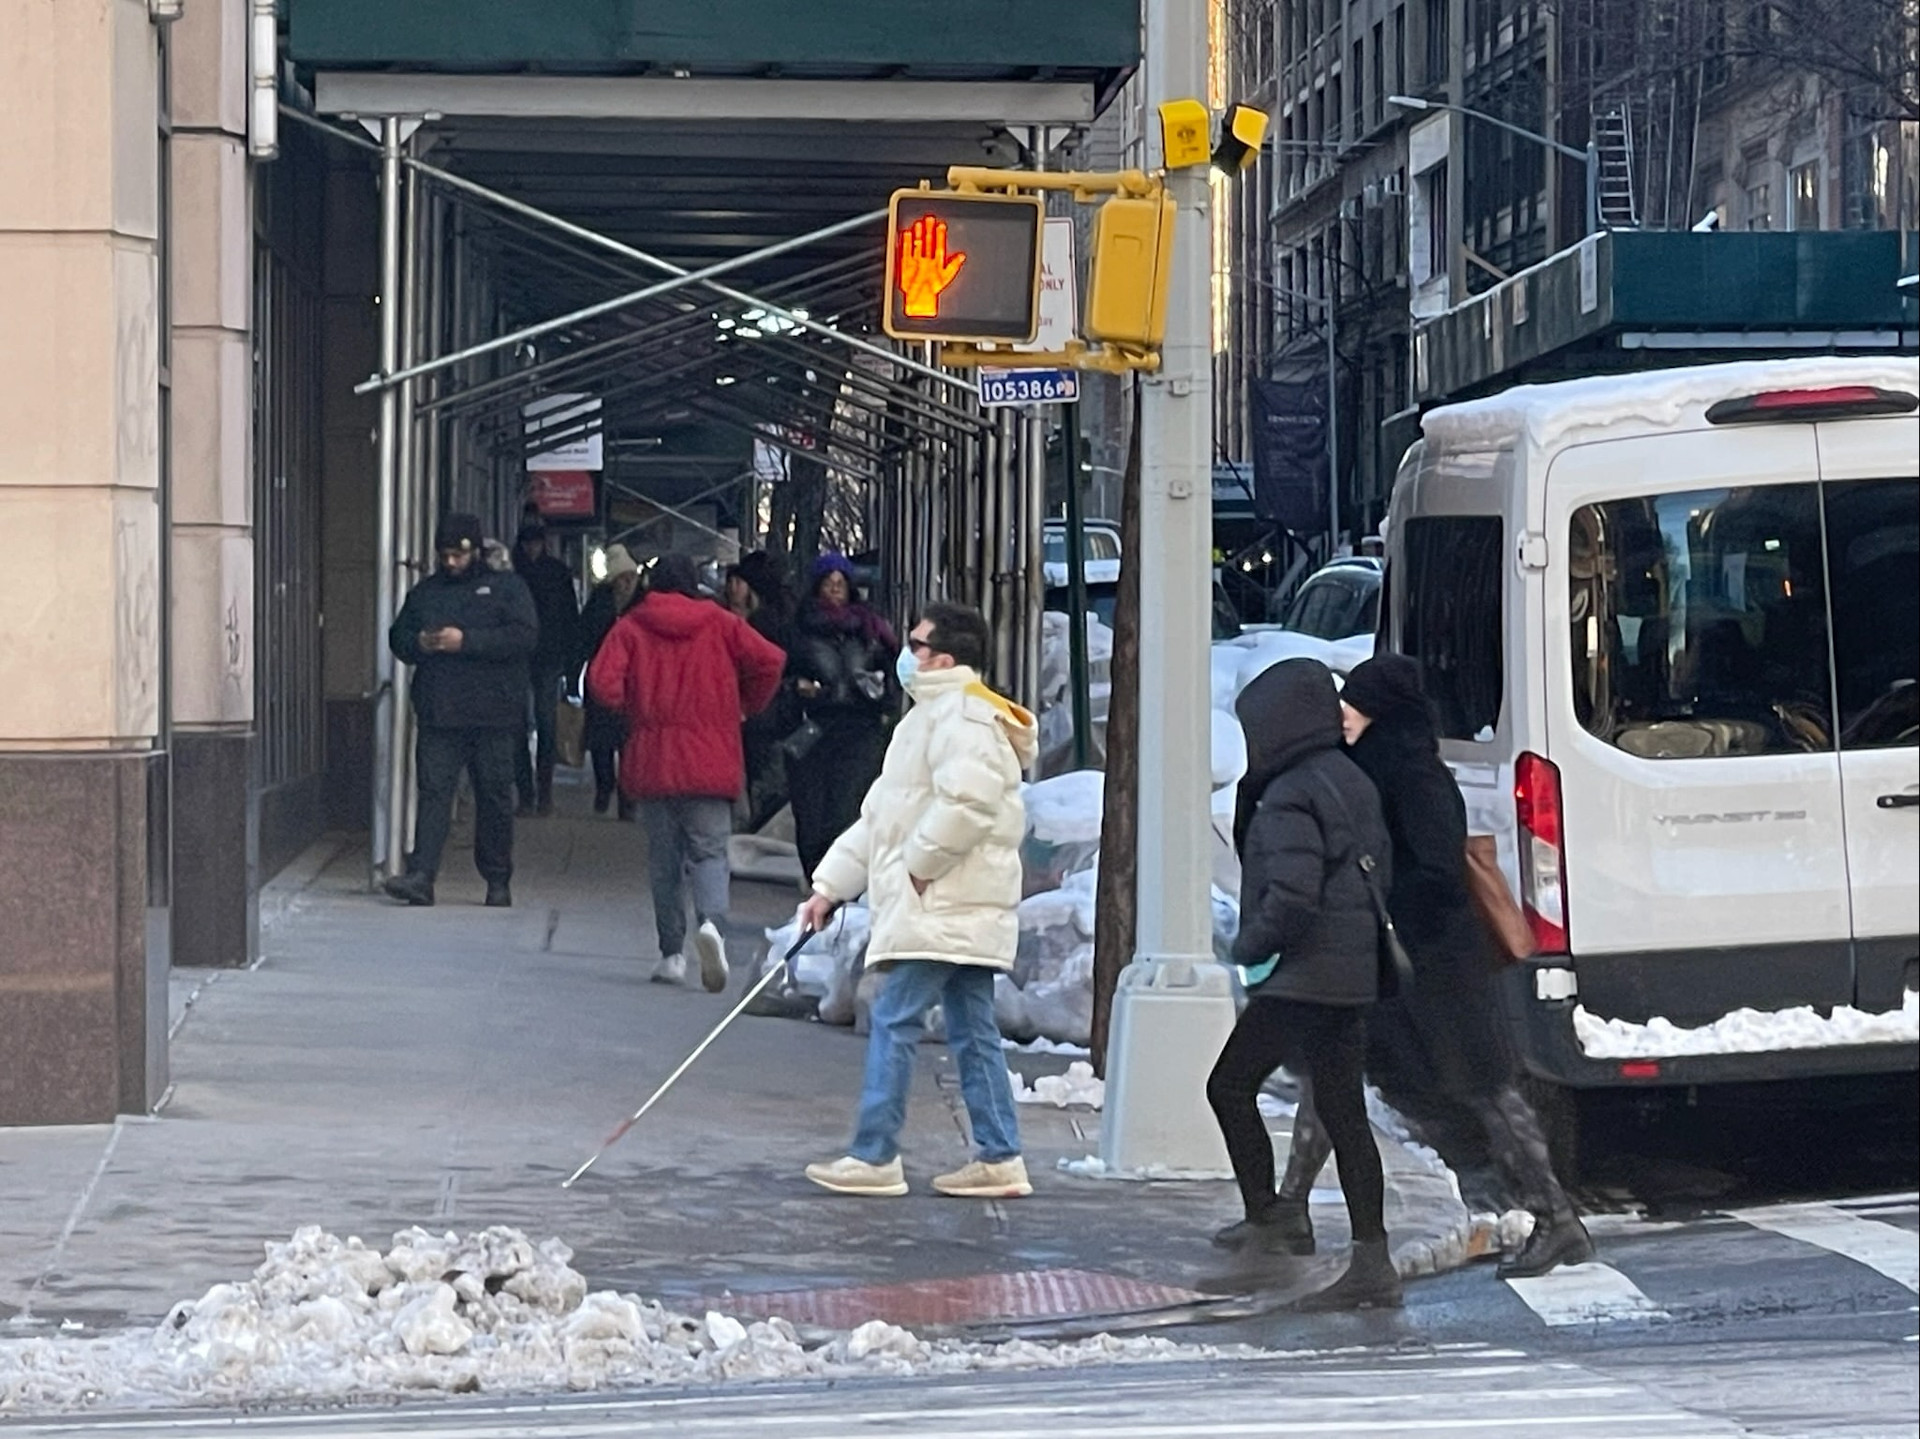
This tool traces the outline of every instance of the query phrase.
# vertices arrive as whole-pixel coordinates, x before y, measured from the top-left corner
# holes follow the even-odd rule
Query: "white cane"
[[[775,976],[783,974],[814,934],[813,930],[803,930],[799,938],[778,964],[771,967],[747,992],[734,1007],[636,1111],[613,1130],[597,1151],[560,1185],[564,1189],[569,1189],[660,1100],[705,1051],[768,985]]]

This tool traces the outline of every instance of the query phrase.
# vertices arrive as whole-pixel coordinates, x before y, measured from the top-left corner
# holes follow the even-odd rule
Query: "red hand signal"
[[[948,227],[945,221],[927,213],[901,231],[897,282],[904,299],[906,317],[920,319],[938,318],[939,297],[953,282],[966,260],[965,252],[947,253]]]

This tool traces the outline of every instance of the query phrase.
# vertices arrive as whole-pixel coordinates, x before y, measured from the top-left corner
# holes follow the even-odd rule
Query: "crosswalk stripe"
[[[1733,1211],[1733,1217],[1761,1229],[1806,1243],[1858,1262],[1913,1291],[1920,1291],[1920,1239],[1914,1232],[1876,1219],[1857,1216],[1829,1204],[1783,1205]]]
[[[1625,1275],[1605,1263],[1591,1262],[1582,1265],[1561,1267],[1539,1277],[1506,1279],[1507,1286],[1547,1324],[1553,1327],[1610,1323],[1626,1320],[1665,1320],[1669,1315]]]

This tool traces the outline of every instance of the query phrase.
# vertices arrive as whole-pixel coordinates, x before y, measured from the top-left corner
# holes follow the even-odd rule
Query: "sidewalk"
[[[963,1109],[945,1048],[927,1044],[903,1142],[914,1195],[891,1202],[829,1197],[801,1178],[805,1162],[844,1153],[865,1045],[853,1032],[790,1019],[743,1017],[663,1102],[571,1192],[558,1185],[733,1004],[764,926],[790,916],[795,896],[781,887],[737,882],[731,937],[736,982],[723,997],[647,983],[655,956],[639,828],[589,816],[580,790],[564,789],[560,818],[521,823],[514,910],[484,910],[467,850],[454,847],[436,909],[404,910],[366,892],[360,848],[331,845],[313,851],[263,895],[264,959],[250,972],[178,971],[174,979],[173,1090],[158,1115],[100,1127],[0,1130],[0,1315],[105,1328],[159,1318],[176,1301],[252,1272],[266,1243],[309,1223],[379,1244],[412,1223],[439,1230],[508,1225],[568,1242],[591,1285],[837,1329],[874,1316],[924,1328],[1179,1313],[1204,1298],[1262,1289],[1268,1302],[1324,1284],[1340,1265],[1347,1232],[1336,1194],[1315,1194],[1320,1257],[1237,1273],[1206,1237],[1238,1213],[1231,1185],[1087,1180],[1058,1171],[1058,1160],[1097,1153],[1099,1116],[1023,1104],[1020,1115],[1037,1193],[1029,1201],[972,1203],[933,1196],[926,1180],[967,1157]],[[1388,1223],[1404,1271],[1464,1263],[1468,1217],[1443,1180],[1383,1135],[1389,1182]],[[1012,1055],[1029,1078],[1065,1067],[1059,1058]]]

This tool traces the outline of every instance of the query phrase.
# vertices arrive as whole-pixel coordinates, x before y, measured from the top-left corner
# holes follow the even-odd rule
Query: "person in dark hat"
[[[529,661],[539,641],[539,623],[532,598],[519,576],[493,570],[482,562],[483,529],[477,516],[455,513],[442,516],[434,535],[439,567],[410,591],[388,634],[394,658],[414,668],[410,693],[417,721],[416,766],[419,799],[415,846],[405,873],[390,877],[384,888],[391,897],[416,907],[434,904],[435,883],[450,825],[455,792],[462,770],[470,776],[476,804],[475,861],[487,884],[486,905],[502,908],[511,904],[514,747],[523,740]]]
[[[573,575],[567,565],[549,552],[545,524],[536,521],[522,525],[514,549],[514,568],[531,593],[539,621],[539,639],[529,664],[532,719],[533,754],[524,743],[516,756],[516,781],[522,814],[551,815],[556,751],[556,713],[562,687],[577,670],[575,664],[580,648],[580,609]]]
[[[1516,1063],[1504,1031],[1494,981],[1497,963],[1491,940],[1471,902],[1465,873],[1466,813],[1461,793],[1442,759],[1418,661],[1387,652],[1354,667],[1341,694],[1344,734],[1351,759],[1375,782],[1391,838],[1393,877],[1387,908],[1415,967],[1414,987],[1379,1007],[1369,1024],[1368,1069],[1388,1101],[1411,1118],[1458,1171],[1467,1168],[1462,1156],[1482,1142],[1507,1199],[1533,1213],[1536,1225],[1524,1248],[1501,1263],[1502,1277],[1532,1277],[1593,1258],[1593,1243],[1556,1173],[1539,1120],[1518,1087]],[[1280,1200],[1304,1213],[1307,1194],[1330,1149],[1309,1096],[1304,1096]]]

